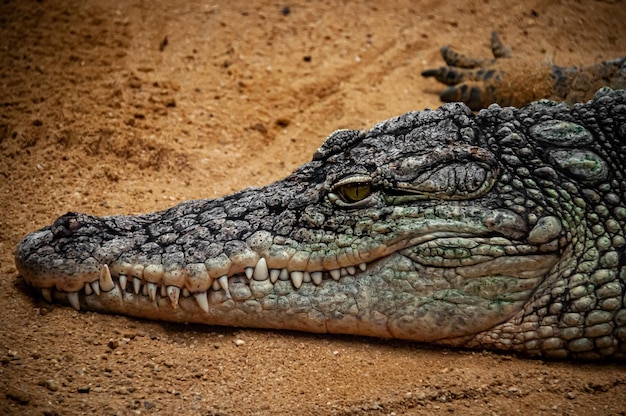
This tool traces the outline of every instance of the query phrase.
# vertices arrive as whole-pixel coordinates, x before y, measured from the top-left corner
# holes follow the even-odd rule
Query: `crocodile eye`
[[[330,200],[335,204],[341,207],[348,208],[356,208],[368,205],[371,201],[371,197],[374,192],[374,188],[371,182],[373,180],[367,175],[357,175],[345,178],[334,184],[329,195]]]
[[[366,198],[370,195],[372,191],[371,187],[371,183],[367,182],[353,182],[337,186],[336,190],[339,195],[345,202],[349,203],[353,203],[358,202]]]

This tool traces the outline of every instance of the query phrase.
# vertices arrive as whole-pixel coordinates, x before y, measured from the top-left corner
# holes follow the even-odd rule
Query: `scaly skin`
[[[515,351],[530,355],[591,359],[626,356],[625,264],[626,172],[623,157],[626,152],[626,91],[599,91],[593,101],[572,107],[545,101],[520,109],[491,106],[475,115],[462,103],[447,104],[435,111],[412,112],[380,123],[368,131],[341,130],[330,135],[312,158],[287,178],[263,188],[251,188],[219,199],[184,202],[168,210],[139,216],[97,217],[69,212],[50,225],[25,237],[16,249],[16,264],[23,277],[47,299],[69,303],[75,307],[161,320],[391,337],[449,345]]]
[[[476,111],[493,103],[503,106],[513,106],[520,107],[540,99],[548,99],[572,104],[590,100],[598,89],[607,86],[614,89],[626,89],[626,58],[620,58],[583,67],[563,67],[532,62],[525,59],[513,57],[510,50],[501,41],[496,32],[492,32],[491,44],[494,59],[481,60],[457,53],[447,46],[440,49],[447,66],[423,71],[422,76],[433,77],[440,82],[450,86],[441,92],[440,97],[443,102],[463,102]]]

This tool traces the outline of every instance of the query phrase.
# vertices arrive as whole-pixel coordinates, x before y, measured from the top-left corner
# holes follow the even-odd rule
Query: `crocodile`
[[[626,163],[626,91],[603,88],[588,103],[571,105],[543,99],[521,108],[492,105],[476,113],[461,102],[446,103],[434,110],[415,111],[378,123],[368,130],[337,130],[326,138],[310,160],[284,179],[263,187],[250,188],[220,198],[186,201],[166,210],[134,216],[126,215],[99,216],[70,212],[22,239],[15,251],[16,266],[24,280],[50,302],[66,303],[78,310],[91,310],[165,321],[362,335],[468,348],[499,350],[533,356],[582,359],[622,358],[626,357]]]

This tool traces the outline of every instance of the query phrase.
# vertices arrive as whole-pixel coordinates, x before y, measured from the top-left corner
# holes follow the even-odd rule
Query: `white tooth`
[[[133,278],[133,287],[135,294],[139,294],[139,293],[141,289],[141,279],[137,278]]]
[[[261,257],[259,261],[257,263],[254,269],[253,275],[254,279],[258,281],[262,281],[267,280],[269,276],[269,272],[265,258]]]
[[[93,292],[92,288],[91,287],[90,283],[86,283],[84,289],[87,296],[91,295]]]
[[[156,297],[157,286],[155,283],[151,283],[149,281],[146,285],[148,292],[149,298],[150,296],[151,301],[155,301]]]
[[[205,313],[209,313],[209,307],[208,303],[207,292],[206,291],[202,291],[202,292],[195,293],[194,296],[198,305]]]
[[[72,307],[77,310],[80,310],[79,296],[79,292],[68,292],[67,294],[67,298]]]
[[[165,285],[161,285],[163,286],[160,286],[160,296],[164,298],[167,297],[167,289]]]
[[[311,278],[316,285],[320,285],[322,282],[323,273],[321,271],[317,271],[315,272],[311,272],[310,274]]]
[[[340,270],[340,272],[341,276],[345,276],[348,275],[347,269],[342,267]]]
[[[52,303],[52,288],[42,288],[41,291],[42,295],[47,302]]]
[[[280,270],[279,278],[280,280],[285,281],[289,280],[289,273],[288,269],[284,268]]]
[[[359,264],[359,268],[361,271],[365,271],[367,267],[367,264],[364,262]]]
[[[271,283],[275,283],[277,281],[280,274],[280,269],[272,269],[270,272],[270,279]]]
[[[330,271],[330,274],[333,279],[337,281],[341,277],[341,273],[339,269],[335,269]]]
[[[223,291],[227,293],[226,294],[230,295],[228,281],[228,276],[224,275],[218,279],[218,281],[219,285]]]
[[[188,289],[187,288],[183,288],[182,293],[183,297],[189,297],[190,295],[190,293]]]
[[[356,268],[353,266],[349,266],[345,269],[347,269],[347,272],[351,275],[355,275],[356,273]]]
[[[290,273],[291,280],[295,288],[298,289],[301,287],[303,281],[304,273],[299,271],[295,271]]]
[[[120,274],[119,277],[119,281],[120,287],[123,293],[125,291],[127,283],[127,276],[123,274]]]
[[[212,285],[212,289],[215,291],[219,291],[220,289],[220,285],[218,280],[217,279],[213,281]]]
[[[309,272],[305,271],[304,273],[303,271],[303,282],[308,283],[312,282],[311,281],[311,277]]]
[[[111,291],[115,286],[115,285],[111,277],[110,271],[108,265],[104,264],[101,270],[101,274],[99,280],[99,285],[101,290],[105,292]]]
[[[148,296],[148,289],[147,285],[144,285],[142,288],[142,295],[144,296]]]
[[[245,274],[249,280],[250,279],[251,279],[253,275],[254,271],[254,268],[250,267],[246,267],[245,270]]]
[[[100,288],[99,281],[97,280],[93,282],[92,281],[91,285],[94,293],[99,296],[100,294]]]
[[[174,286],[167,286],[167,294],[170,300],[172,306],[175,310],[178,306],[178,302],[180,294],[180,290],[178,287]]]

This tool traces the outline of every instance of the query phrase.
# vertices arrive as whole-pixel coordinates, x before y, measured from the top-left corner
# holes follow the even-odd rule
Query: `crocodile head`
[[[163,320],[357,334],[482,347],[545,350],[540,344],[528,347],[528,331],[539,332],[540,318],[559,316],[567,305],[563,294],[570,276],[583,273],[580,258],[594,248],[596,257],[584,276],[589,276],[618,245],[597,248],[597,236],[591,236],[587,205],[592,191],[614,199],[619,207],[611,212],[626,212],[621,194],[602,191],[613,174],[593,134],[568,106],[545,102],[520,110],[493,106],[476,116],[463,104],[447,104],[439,109],[409,113],[378,124],[368,131],[341,130],[329,135],[310,161],[283,180],[261,188],[252,188],[217,199],[184,202],[165,211],[138,216],[97,217],[69,212],[49,226],[26,237],[16,249],[16,264],[23,277],[49,300],[65,301],[75,307]],[[602,269],[617,271],[618,265],[607,260]]]

